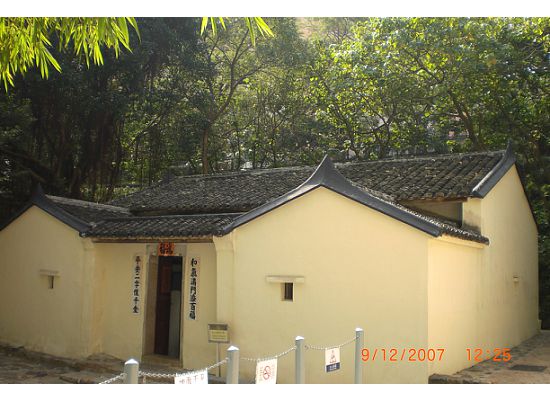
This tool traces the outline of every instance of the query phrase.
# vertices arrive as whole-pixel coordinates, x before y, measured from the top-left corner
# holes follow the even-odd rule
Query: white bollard
[[[363,366],[362,355],[362,351],[364,344],[364,331],[360,328],[356,328],[355,331],[356,336],[355,345],[355,375],[354,384],[362,384],[362,376]]]
[[[298,335],[295,339],[295,344],[296,348],[295,353],[295,384],[305,384],[305,361],[304,357],[305,353],[304,342],[304,338]]]
[[[138,384],[139,366],[139,362],[133,359],[130,359],[125,363],[124,368],[125,375],[124,380],[124,384]]]
[[[226,384],[238,384],[239,374],[239,350],[236,346],[231,346],[227,349],[228,359],[227,373],[226,380]]]

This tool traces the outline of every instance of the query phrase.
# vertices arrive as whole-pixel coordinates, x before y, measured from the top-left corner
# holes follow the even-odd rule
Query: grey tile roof
[[[436,237],[444,234],[478,242],[488,244],[489,240],[478,233],[472,231],[464,230],[435,218],[429,217],[413,211],[393,201],[386,196],[381,197],[378,193],[370,190],[365,190],[347,179],[337,170],[332,162],[326,156],[314,172],[304,183],[283,195],[238,217],[220,232],[225,235],[238,227],[317,188],[323,187],[333,191],[416,228]]]
[[[190,238],[224,234],[238,226],[318,186],[325,186],[352,199],[435,236],[448,235],[487,244],[489,240],[477,232],[460,228],[451,223],[421,214],[399,204],[403,200],[430,199],[457,199],[474,196],[483,197],[515,161],[510,147],[505,151],[457,154],[366,162],[333,164],[326,158],[319,167],[293,167],[180,177],[168,183],[159,184],[114,201],[108,205],[46,195],[39,188],[27,206],[36,205],[78,230],[82,236],[98,238]]]
[[[480,181],[489,174],[506,155],[506,151],[494,151],[496,152],[468,153],[414,158],[343,164],[337,167],[345,177],[352,181],[375,190],[383,192],[392,196],[397,200],[446,199],[464,198],[473,196],[473,191]]]
[[[56,196],[47,195],[45,197],[54,203],[58,207],[72,215],[87,223],[94,223],[109,218],[128,216],[133,215],[126,208],[103,204],[102,204]]]
[[[203,214],[201,215],[177,215],[159,216],[114,218],[105,220],[101,222],[82,234],[83,237],[129,239],[154,238],[165,238],[206,237],[218,234],[223,230],[221,229],[229,224],[241,214]]]
[[[205,175],[199,175],[179,177],[170,182],[155,185],[130,195],[115,200],[110,204],[130,208],[133,212],[192,213],[243,212],[262,205],[288,192],[303,183],[314,172],[314,167],[291,167],[262,170],[252,170]],[[360,186],[384,193],[396,200],[439,199],[452,199],[470,197],[474,188],[504,157],[505,151],[455,154],[413,158],[338,164],[336,166],[343,176]]]

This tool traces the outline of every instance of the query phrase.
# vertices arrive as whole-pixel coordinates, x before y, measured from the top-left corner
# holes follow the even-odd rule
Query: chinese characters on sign
[[[257,362],[256,367],[256,375],[255,384],[276,384],[277,372],[277,358],[271,359]]]
[[[200,259],[197,257],[190,257],[189,274],[189,320],[196,320],[197,316],[198,290],[199,269],[200,263]]]
[[[334,348],[330,348],[325,350],[325,359],[326,373],[330,372],[335,371],[340,369],[340,350],[339,346]]]
[[[229,343],[228,324],[208,324],[208,341],[211,343]]]
[[[166,242],[162,242],[158,244],[158,255],[161,256],[172,256],[174,255],[175,243]]]
[[[138,255],[134,257],[132,273],[132,295],[131,299],[132,299],[131,305],[132,314],[140,314],[141,308],[140,300],[141,298],[141,281],[142,263],[142,258]]]
[[[176,375],[174,379],[174,384],[208,384],[208,376],[207,369],[198,371],[194,371],[190,373],[180,375]]]

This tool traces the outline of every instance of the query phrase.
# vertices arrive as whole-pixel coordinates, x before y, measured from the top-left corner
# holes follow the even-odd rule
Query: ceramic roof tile
[[[216,235],[224,232],[244,213],[265,205],[296,189],[310,179],[314,171],[314,167],[291,167],[262,170],[251,170],[216,174],[179,177],[170,182],[155,185],[105,205],[60,197],[39,195],[35,196],[38,203],[44,204],[57,214],[73,218],[88,225],[78,225],[82,235],[96,238],[195,237]],[[383,212],[396,213],[407,221],[428,226],[443,234],[488,244],[488,239],[476,232],[462,229],[450,223],[415,212],[399,204],[402,200],[435,199],[452,199],[484,195],[514,161],[513,155],[508,151],[457,154],[376,161],[335,164],[336,169],[351,185],[347,190],[359,190],[358,196],[375,202]]]
[[[131,214],[126,208],[103,204],[102,204],[56,196],[47,195],[45,197],[57,206],[72,215],[87,223],[94,223],[109,218],[126,216],[130,216]]]
[[[241,214],[205,214],[201,215],[177,215],[142,217],[133,217],[113,218],[102,221],[81,235],[85,237],[102,238],[132,239],[139,238],[170,238],[193,237],[205,237],[218,234],[224,227],[230,223]]]
[[[178,177],[167,183],[158,184],[116,200],[110,204],[129,208],[136,213],[152,212],[165,213],[200,213],[243,212],[260,206],[284,194],[300,185],[313,173],[314,168],[308,166],[220,173],[209,175],[198,175]],[[336,167],[344,177],[361,187],[386,194],[396,201],[407,200],[464,198],[472,196],[472,191],[504,157],[505,151],[457,154],[336,164]]]

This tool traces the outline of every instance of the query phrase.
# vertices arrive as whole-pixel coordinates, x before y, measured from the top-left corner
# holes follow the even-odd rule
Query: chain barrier
[[[207,371],[227,363],[228,358],[226,358],[212,365],[205,368],[200,369],[196,369],[192,371],[181,372],[175,373],[159,373],[151,372],[139,371],[139,376],[144,378],[144,379],[148,377],[151,378],[172,379],[179,375],[191,373],[195,371],[198,371],[206,369]]]
[[[167,379],[174,378],[179,374],[175,373],[157,373],[140,371],[138,375],[141,377],[147,378],[165,378]]]
[[[241,357],[240,359],[242,360],[256,363],[268,360],[275,358],[279,358],[284,356],[290,353],[295,350],[296,350],[296,346],[294,346],[276,355],[261,358],[257,358]]]
[[[305,344],[304,348],[305,347],[308,350],[313,350],[326,351],[327,349],[336,348],[340,348],[345,346],[356,341],[356,337],[353,338],[344,342],[340,344],[335,346],[331,346],[323,347],[316,346]]]
[[[206,369],[208,371],[224,364],[228,362],[228,357],[205,368],[178,373],[167,373],[138,371],[138,377],[142,377],[142,382],[145,383],[147,378],[172,379],[183,374],[186,374]],[[259,358],[240,357],[241,360],[256,363],[272,359],[277,359],[283,357],[296,350],[296,346],[294,346],[278,354],[271,356]],[[335,346],[330,346],[322,347],[305,344],[305,349],[310,350],[314,350],[325,351],[332,348],[341,348],[356,341],[356,337],[355,337]],[[122,373],[114,377],[99,383],[100,384],[109,384],[124,379],[126,373]]]
[[[210,370],[222,365],[228,362],[228,358],[226,358],[222,360],[204,369],[209,370]]]
[[[99,382],[99,384],[110,384],[117,381],[118,380],[123,380],[125,376],[125,373],[122,373],[112,378],[106,380],[102,382]]]

